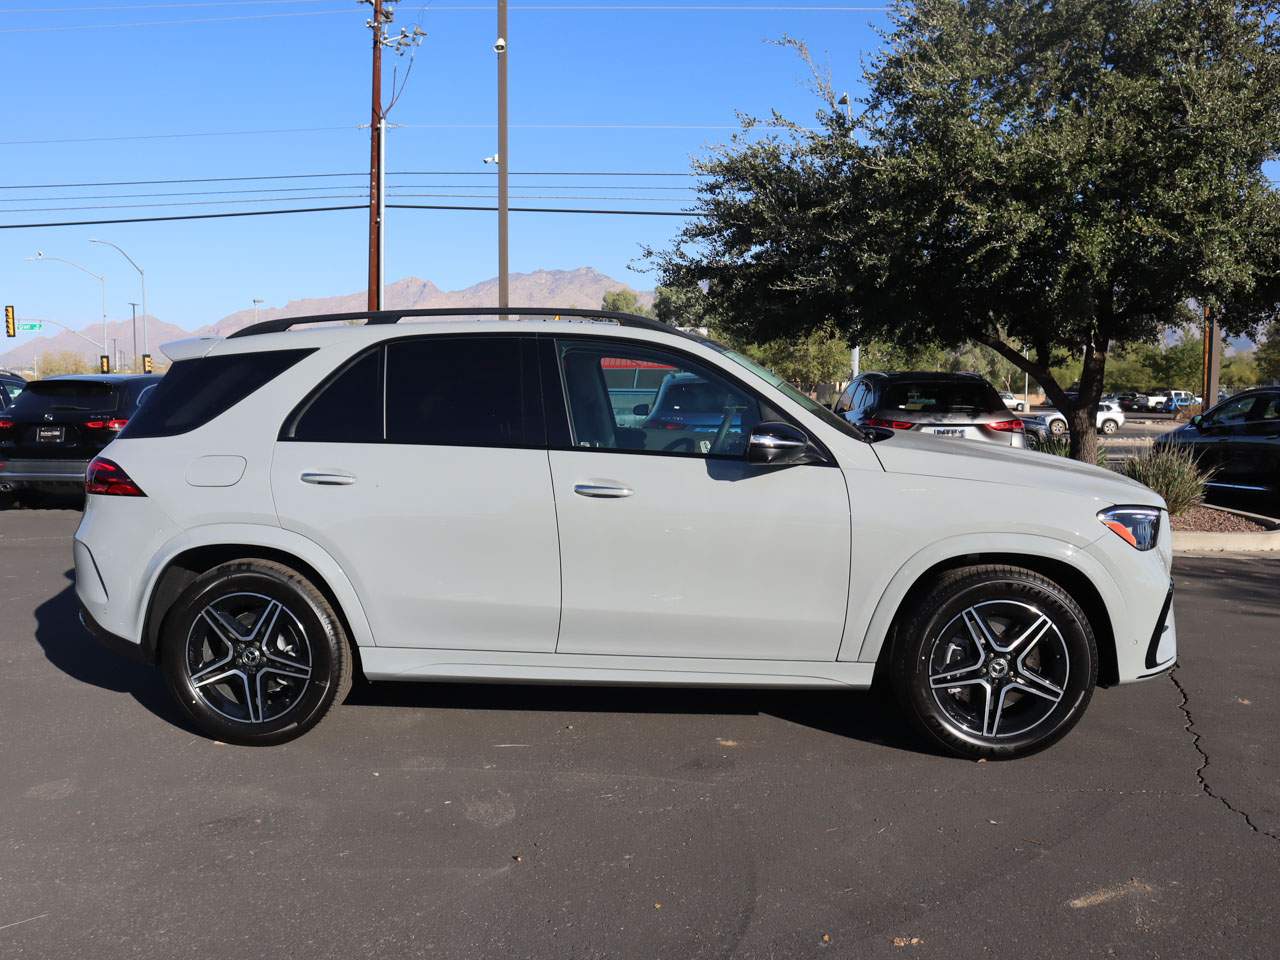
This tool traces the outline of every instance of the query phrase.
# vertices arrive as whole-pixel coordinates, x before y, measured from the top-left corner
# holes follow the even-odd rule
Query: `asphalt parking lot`
[[[190,732],[172,708],[156,673],[100,652],[77,626],[70,577],[71,510],[0,512],[0,811],[0,957],[339,957],[1064,957],[1275,957],[1280,917],[1280,559],[1180,559],[1175,569],[1182,664],[1171,677],[1098,693],[1080,727],[1051,751],[1014,763],[971,763],[931,754],[871,695],[385,684],[360,686],[316,731],[287,746],[256,750],[219,745]]]

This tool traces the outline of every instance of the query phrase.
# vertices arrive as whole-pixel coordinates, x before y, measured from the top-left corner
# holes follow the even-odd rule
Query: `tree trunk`
[[[1097,406],[1102,393],[1107,347],[1106,342],[1091,344],[1086,348],[1080,381],[1080,389],[1076,401],[1062,411],[1067,419],[1070,435],[1070,454],[1073,459],[1092,464],[1097,463],[1098,443],[1096,420]]]

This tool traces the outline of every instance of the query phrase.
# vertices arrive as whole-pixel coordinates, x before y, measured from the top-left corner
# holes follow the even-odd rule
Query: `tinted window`
[[[893,410],[931,414],[1000,412],[1005,409],[1003,403],[990,385],[980,381],[894,381],[886,386],[882,401],[876,406],[880,410]]]
[[[383,422],[381,364],[383,349],[378,347],[349,364],[305,403],[286,432],[287,439],[318,442],[377,442],[383,438]]]
[[[526,379],[522,338],[498,336],[478,337],[429,336],[388,344],[386,356],[386,435],[390,442],[450,445],[522,446],[544,442],[534,429],[537,399],[536,384]],[[529,375],[536,376],[536,367],[529,365]]]
[[[121,437],[136,438],[178,435],[200,427],[226,411],[313,351],[308,349],[233,354],[177,361],[147,397],[146,402],[130,420]]]
[[[116,384],[101,381],[62,379],[31,382],[14,403],[13,415],[18,416],[58,411],[114,412],[120,404],[119,390]]]
[[[832,410],[838,414],[843,414],[849,412],[853,406],[853,399],[854,393],[858,385],[855,383],[848,386],[837,401]]]
[[[560,342],[562,370],[574,447],[704,456],[709,455],[742,456],[751,429],[763,419],[759,402],[729,379],[685,357],[658,350],[603,343]],[[620,385],[613,371],[631,368],[662,374],[656,389],[646,389],[643,394],[631,385]]]

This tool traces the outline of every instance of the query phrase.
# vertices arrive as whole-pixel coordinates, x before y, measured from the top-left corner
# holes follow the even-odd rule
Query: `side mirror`
[[[1204,420],[1203,415],[1197,414],[1190,419],[1189,423],[1199,431],[1204,425]]]
[[[632,414],[636,416],[646,416],[650,412],[650,408],[648,404],[643,403],[635,405],[632,409]]]
[[[812,460],[808,438],[801,430],[789,424],[781,422],[762,422],[755,426],[750,436],[745,457],[749,463],[779,466],[806,463]]]

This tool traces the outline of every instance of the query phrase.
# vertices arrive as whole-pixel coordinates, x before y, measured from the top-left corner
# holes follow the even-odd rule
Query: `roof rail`
[[[405,318],[423,317],[470,316],[481,317],[490,316],[513,317],[527,316],[548,317],[569,317],[611,321],[620,325],[664,332],[686,337],[694,336],[673,326],[653,318],[613,311],[569,308],[529,307],[460,307],[446,308],[364,311],[272,319],[253,324],[229,335],[228,339],[286,331],[298,325],[356,320],[366,320],[365,325],[381,325],[394,324]]]

